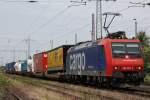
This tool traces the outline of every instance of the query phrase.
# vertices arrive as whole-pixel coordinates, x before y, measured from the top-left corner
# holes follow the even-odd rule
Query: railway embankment
[[[2,100],[4,98],[8,95],[6,89],[4,89],[10,87],[11,83],[9,80],[6,80],[8,79],[4,77],[2,73],[0,73],[0,100]]]
[[[109,89],[93,87],[67,83],[62,83],[55,81],[38,79],[36,78],[31,78],[22,76],[6,74],[2,76],[5,77],[8,82],[9,85],[10,83],[10,88],[6,91],[9,95],[7,98],[10,96],[11,97],[15,98],[14,100],[149,100],[150,98],[150,90],[149,92],[150,87],[145,87],[143,86],[139,88],[123,89]],[[8,100],[12,100],[13,99],[6,99]]]
[[[7,75],[2,72],[0,72],[0,100],[30,100],[26,94],[25,96],[25,93],[20,90],[23,88],[25,88],[21,82],[16,80],[15,78],[11,78],[7,76]],[[25,99],[22,99],[23,98]]]
[[[0,85],[1,83],[0,89],[1,87],[0,94],[0,100],[79,100],[83,99],[77,96],[72,93],[73,94],[68,93],[66,89],[61,90],[63,89],[61,88],[47,85],[43,85],[45,84],[41,82],[44,80],[38,79],[36,79],[25,77],[15,75],[0,73],[0,81],[1,79]],[[48,82],[49,81],[44,81],[46,82]]]
[[[6,74],[2,72],[0,72],[0,100],[129,100],[127,99],[134,100],[149,100],[150,98],[150,86],[143,86],[139,88],[123,89],[111,89],[99,88],[87,86],[83,86],[74,84],[62,83],[54,81],[46,80],[21,76],[10,74]],[[147,74],[146,78],[145,79],[145,84],[150,85],[150,74]]]

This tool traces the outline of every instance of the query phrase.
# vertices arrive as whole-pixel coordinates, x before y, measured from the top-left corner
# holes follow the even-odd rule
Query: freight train
[[[33,62],[31,65],[31,58],[30,61],[30,65],[26,62],[26,66],[31,68],[27,68],[25,69],[30,69],[29,71],[25,70],[24,71],[21,64],[20,68],[21,67],[20,73],[26,73],[30,72],[34,75],[38,75],[43,77],[56,76],[61,79],[65,80],[82,82],[95,83],[101,85],[117,85],[126,84],[139,85],[143,82],[144,78],[144,63],[142,53],[142,48],[140,44],[140,41],[136,39],[116,38],[118,39],[112,38],[108,38],[108,37],[104,39],[99,39],[95,41],[90,41],[79,43],[75,45],[63,45],[52,50],[47,51],[39,53],[33,55]],[[11,65],[12,67],[8,66],[10,64],[6,64],[6,69],[7,73],[10,69],[12,71],[17,71],[13,69],[12,63]]]

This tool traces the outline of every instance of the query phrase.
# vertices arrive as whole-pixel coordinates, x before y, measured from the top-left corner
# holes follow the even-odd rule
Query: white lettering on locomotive
[[[75,54],[71,54],[70,57],[70,62],[69,60],[70,64],[69,62],[70,68],[70,70],[75,70],[80,71],[77,73],[81,73],[82,70],[85,70],[86,62],[85,53],[77,53]]]

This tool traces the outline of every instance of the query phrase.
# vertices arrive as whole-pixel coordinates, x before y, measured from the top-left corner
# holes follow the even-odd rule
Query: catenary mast
[[[102,10],[102,1],[117,1],[115,0],[96,0],[96,39],[101,38],[102,40],[103,36],[102,32],[103,34],[103,26],[102,13],[103,13]],[[91,1],[92,0],[90,0],[90,1]]]

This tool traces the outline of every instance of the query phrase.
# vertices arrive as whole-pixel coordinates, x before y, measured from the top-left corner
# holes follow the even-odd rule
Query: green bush
[[[150,73],[148,74],[147,74],[144,80],[145,84],[150,85]]]
[[[10,85],[11,83],[9,79],[5,77],[1,72],[0,75],[0,88],[3,87],[5,87],[6,85],[6,87]]]
[[[146,72],[150,73],[150,46],[145,46],[144,49],[144,57],[145,69]]]

